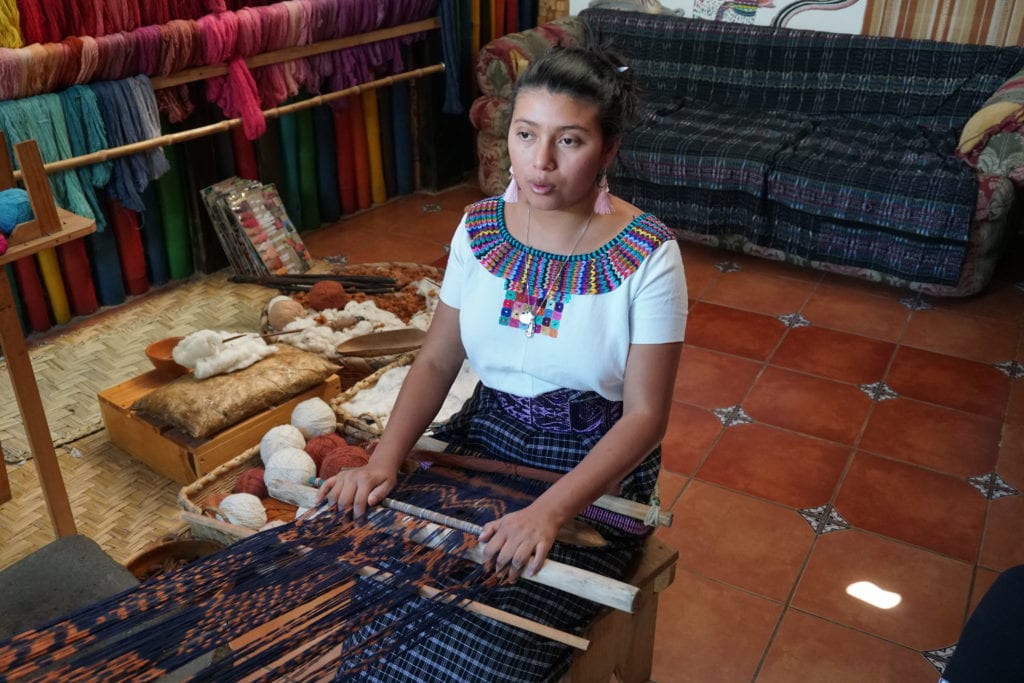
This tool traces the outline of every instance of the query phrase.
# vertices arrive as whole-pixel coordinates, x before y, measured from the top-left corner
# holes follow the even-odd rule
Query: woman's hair
[[[630,72],[613,53],[594,47],[582,48],[555,46],[529,65],[516,82],[512,100],[513,106],[519,93],[528,89],[542,89],[591,102],[597,107],[599,123],[606,142],[620,137],[630,124],[636,110],[636,100]]]

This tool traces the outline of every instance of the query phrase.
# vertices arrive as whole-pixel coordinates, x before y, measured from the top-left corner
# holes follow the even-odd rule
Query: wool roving
[[[301,402],[293,409],[290,422],[300,431],[307,440],[320,435],[327,434],[337,431],[337,418],[333,410],[327,402],[317,396]]]
[[[324,459],[329,453],[348,444],[343,437],[335,432],[314,437],[307,442],[304,449],[311,457],[319,470]]]
[[[257,496],[247,493],[234,493],[224,498],[218,507],[220,517],[229,523],[254,529],[258,529],[267,523],[267,515],[261,500]]]
[[[243,471],[239,476],[232,491],[234,493],[249,493],[262,499],[267,498],[269,494],[264,479],[265,468],[250,468]]]
[[[268,487],[273,480],[280,480],[300,484],[307,484],[310,479],[316,476],[318,470],[312,459],[304,450],[290,447],[285,447],[275,452],[270,458],[265,467],[264,480]]]
[[[297,428],[290,424],[276,426],[267,431],[261,439],[259,447],[262,462],[266,464],[275,452],[287,447],[304,449],[307,443],[305,438]]]

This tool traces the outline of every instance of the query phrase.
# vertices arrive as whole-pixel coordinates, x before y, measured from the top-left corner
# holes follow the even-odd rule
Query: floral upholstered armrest
[[[470,121],[478,131],[477,142],[480,186],[487,194],[500,194],[508,180],[507,170],[509,165],[506,137],[512,92],[517,78],[531,61],[555,45],[574,46],[580,44],[585,30],[582,20],[574,16],[567,16],[526,31],[505,35],[490,42],[481,49],[474,66],[481,95],[474,102],[470,111]]]
[[[957,154],[980,173],[1007,177],[1019,187],[1024,187],[1024,69],[1004,83],[966,123],[962,132],[957,150]]]

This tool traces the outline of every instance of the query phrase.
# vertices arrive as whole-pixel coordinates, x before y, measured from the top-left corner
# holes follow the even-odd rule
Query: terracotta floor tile
[[[758,360],[766,360],[775,349],[786,330],[785,324],[773,317],[712,304],[700,301],[691,309],[687,323],[686,344]]]
[[[708,302],[740,309],[774,316],[799,312],[808,299],[816,283],[741,271],[734,271],[717,278],[704,294],[703,299]]]
[[[744,399],[757,374],[763,368],[762,364],[734,356],[707,350],[691,345],[684,345],[674,390],[675,400],[710,409],[737,405]]]
[[[799,681],[838,683],[935,683],[937,676],[936,669],[919,652],[849,628],[789,608],[784,615],[781,624],[768,651],[765,662],[756,679],[756,683],[793,683]]]
[[[917,294],[906,289],[897,287],[880,282],[871,281],[856,277],[833,273],[826,273],[822,281],[822,286],[825,287],[855,291],[888,298],[895,301],[899,301],[909,298],[918,298]]]
[[[676,474],[662,468],[659,476],[658,483],[658,490],[661,507],[665,510],[672,510],[680,494],[690,479],[689,477]]]
[[[1024,380],[1018,379],[1012,382],[1010,392],[1010,396],[1007,407],[1005,418],[1007,422],[1018,424],[1024,424]]]
[[[697,472],[697,478],[799,509],[816,507],[830,501],[851,453],[851,448],[758,424],[733,426],[725,431],[706,461]]]
[[[857,384],[865,384],[877,382],[883,378],[895,349],[894,344],[821,327],[808,326],[791,329],[769,362],[774,365],[845,382]]]
[[[683,571],[678,571],[674,584],[660,595],[652,678],[662,683],[749,683],[774,629],[782,609],[781,605],[720,583]]]
[[[813,292],[802,313],[812,324],[890,342],[899,341],[911,312],[895,298],[882,296],[857,288],[823,285]]]
[[[962,626],[973,574],[972,565],[891,540],[856,530],[845,530],[825,534],[818,539],[793,599],[792,606],[846,626],[853,627],[917,650],[933,650],[956,643]],[[870,582],[883,590],[900,594],[901,602],[890,609],[875,607],[848,594],[847,586],[862,581]]]
[[[856,387],[769,366],[759,377],[743,405],[744,409],[753,419],[787,429],[846,444],[853,444],[859,435],[871,403],[870,398]]]
[[[975,576],[972,588],[967,617],[972,613],[993,583],[997,579],[1001,572],[980,567],[976,567],[975,572]]]
[[[997,461],[996,470],[1003,479],[1020,491],[1024,492],[1024,425],[1008,424],[1004,425],[1002,438]]]
[[[841,485],[834,507],[851,525],[933,550],[969,562],[974,562],[980,544],[987,504],[985,497],[964,480],[910,465],[862,453],[856,453],[852,464]]]
[[[940,309],[914,311],[901,342],[908,346],[990,364],[1012,360],[1017,346],[1019,328],[1017,324]]]
[[[1024,292],[1011,282],[994,280],[983,292],[975,296],[962,298],[943,298],[929,297],[928,302],[937,308],[1010,322],[1013,321],[1020,322],[1024,321]]]
[[[991,472],[995,466],[999,448],[1001,423],[994,419],[905,398],[897,398],[879,402],[872,412],[859,446],[863,450],[888,456],[963,477],[967,477]]]
[[[706,456],[711,446],[721,433],[723,425],[714,415],[706,410],[674,401],[671,411],[669,423],[662,445],[662,467],[678,474],[690,475],[694,472]]]
[[[1014,495],[993,500],[990,504],[979,564],[987,568],[1001,571],[1024,562],[1024,495]]]
[[[711,284],[721,273],[709,261],[688,257],[687,249],[683,248],[683,260],[686,279],[688,296],[695,299],[701,297]]]
[[[813,533],[806,521],[794,511],[698,481],[691,481],[674,508],[674,524],[659,531],[659,537],[680,551],[679,567],[733,585],[774,600],[783,601],[788,597],[811,544]]]
[[[732,255],[735,262],[739,264],[743,271],[754,274],[793,279],[805,282],[816,283],[823,279],[825,272],[818,270],[772,259],[738,253]]]
[[[937,353],[900,346],[884,383],[899,394],[924,401],[1001,419],[1007,404],[1010,380],[992,366]]]

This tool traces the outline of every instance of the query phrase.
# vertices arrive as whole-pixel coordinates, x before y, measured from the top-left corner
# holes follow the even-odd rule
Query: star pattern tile
[[[712,412],[726,428],[741,424],[748,424],[754,421],[744,410],[740,404],[728,407],[713,409]]]
[[[994,500],[1000,498],[1022,494],[1010,484],[1001,478],[997,472],[993,472],[968,478],[967,482],[989,500]]]
[[[921,652],[924,657],[936,670],[939,674],[943,673],[955,651],[956,644],[940,649]]]
[[[860,389],[875,402],[879,402],[898,398],[899,394],[892,389],[882,381],[879,381],[874,383],[858,385]]]
[[[924,300],[923,296],[920,294],[919,294],[901,299],[900,302],[903,306],[912,311],[919,311],[932,309],[933,305]]]
[[[827,533],[851,528],[851,526],[834,508],[829,502],[820,506],[798,510],[799,514],[805,519],[812,528],[816,534],[822,535]]]
[[[810,326],[812,323],[801,315],[800,312],[778,315],[777,318],[790,329],[794,328]]]
[[[1024,365],[1015,359],[994,364],[995,367],[1006,376],[1012,379],[1017,379],[1024,378]]]
[[[714,264],[714,267],[722,273],[737,272],[742,271],[742,267],[734,261],[722,261]]]

